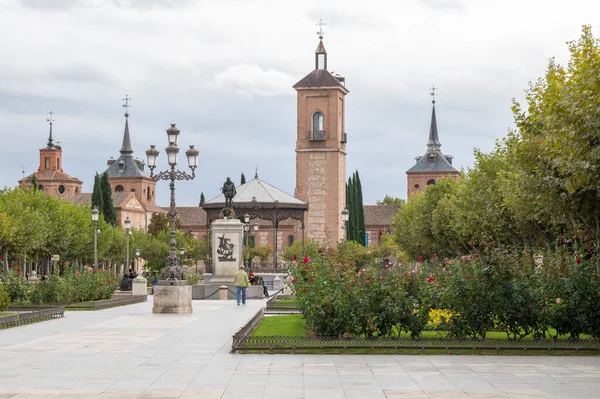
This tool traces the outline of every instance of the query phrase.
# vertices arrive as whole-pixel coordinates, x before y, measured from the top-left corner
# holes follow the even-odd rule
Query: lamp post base
[[[154,288],[154,294],[153,313],[168,313],[175,314],[192,313],[192,287],[188,284],[186,280],[159,280],[157,284]]]

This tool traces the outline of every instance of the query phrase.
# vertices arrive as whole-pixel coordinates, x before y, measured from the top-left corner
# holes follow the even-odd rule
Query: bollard
[[[227,286],[225,285],[223,285],[219,287],[219,299],[222,300],[227,300],[228,298],[228,293]]]

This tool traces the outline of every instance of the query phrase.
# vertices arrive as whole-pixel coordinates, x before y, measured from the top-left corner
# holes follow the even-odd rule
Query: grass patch
[[[6,317],[18,314],[19,313],[4,312],[0,312],[0,318],[2,317]]]
[[[272,316],[263,318],[252,334],[252,336],[267,336],[290,337],[306,337],[307,335],[306,323],[301,314],[292,314],[294,315]]]

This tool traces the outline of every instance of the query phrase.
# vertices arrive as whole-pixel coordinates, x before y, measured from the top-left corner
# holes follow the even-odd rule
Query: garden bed
[[[600,355],[600,341],[595,339],[541,339],[525,338],[521,340],[510,340],[501,337],[501,333],[492,333],[484,340],[476,340],[465,338],[447,338],[444,332],[428,331],[418,338],[412,338],[406,334],[393,337],[351,337],[347,338],[311,336],[307,330],[305,321],[301,315],[291,315],[264,317],[262,310],[234,338],[233,351],[244,353],[343,353],[370,354],[434,354],[529,355]]]
[[[92,301],[70,304],[66,305],[66,310],[98,310],[110,308],[120,306],[144,302],[148,301],[146,295],[130,295],[128,296],[121,296],[114,298],[104,300]]]
[[[9,307],[7,312],[0,314],[0,329],[3,329],[17,326],[27,324],[48,320],[55,318],[63,317],[65,308],[62,306],[49,307],[47,306],[43,307],[39,306],[16,306],[14,307]]]

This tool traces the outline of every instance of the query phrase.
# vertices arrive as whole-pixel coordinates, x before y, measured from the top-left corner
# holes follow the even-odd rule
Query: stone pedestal
[[[142,275],[138,275],[132,282],[132,295],[147,295],[147,281]]]
[[[282,290],[283,286],[284,288],[283,281],[279,276],[276,276],[273,281],[273,288],[276,292]]]
[[[219,287],[219,299],[222,300],[227,300],[228,298],[228,293],[227,286],[225,285],[223,285]]]
[[[154,296],[153,313],[192,313],[192,288],[186,280],[159,280],[154,289]]]
[[[239,269],[240,265],[244,264],[243,253],[243,223],[238,219],[217,219],[211,223],[212,239],[212,250],[213,274],[210,284],[227,283],[232,283],[235,275]]]

